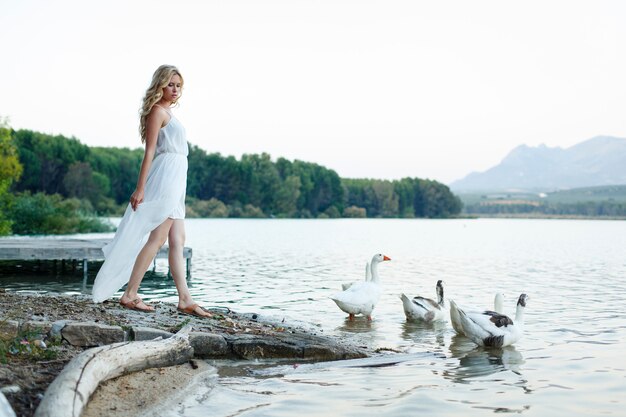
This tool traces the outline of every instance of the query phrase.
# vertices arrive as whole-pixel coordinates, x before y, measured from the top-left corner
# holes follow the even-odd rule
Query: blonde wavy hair
[[[182,95],[182,88],[184,84],[183,78],[179,70],[175,66],[169,65],[160,65],[154,73],[150,85],[146,91],[140,111],[140,124],[139,129],[142,143],[144,143],[146,139],[146,120],[153,107],[162,97],[164,88],[168,85],[169,81],[173,75],[178,75],[181,79],[181,91],[176,100],[171,104],[176,104]]]

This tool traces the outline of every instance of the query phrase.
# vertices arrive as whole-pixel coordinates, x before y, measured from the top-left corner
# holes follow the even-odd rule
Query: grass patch
[[[192,319],[189,318],[185,319],[181,322],[173,326],[171,326],[167,329],[170,331],[174,333],[176,333],[182,329],[185,326],[191,322],[191,320]]]
[[[15,358],[35,362],[43,360],[53,360],[57,358],[57,352],[54,348],[61,344],[61,338],[49,339],[44,342],[44,337],[40,331],[35,330],[21,331],[15,336],[0,335],[0,363],[5,364]]]

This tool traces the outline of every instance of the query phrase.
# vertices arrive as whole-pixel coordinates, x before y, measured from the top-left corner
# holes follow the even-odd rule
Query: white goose
[[[453,328],[457,334],[464,335],[464,333],[460,322],[460,318],[458,312],[459,307],[455,303],[456,308],[450,308],[450,315],[451,323]],[[501,293],[496,293],[494,299],[494,311],[497,313],[504,314],[503,305],[504,295]],[[468,313],[473,313],[480,314],[485,311],[470,311],[464,310]]]
[[[371,321],[371,313],[381,297],[381,291],[380,280],[377,268],[379,263],[385,261],[390,261],[390,258],[381,254],[375,254],[372,259],[369,268],[371,275],[371,279],[367,281],[362,281],[354,283],[342,292],[334,294],[331,298],[338,306],[343,311],[349,314],[349,320],[353,320],[355,315],[361,314],[367,317],[368,321]]]
[[[505,315],[490,311],[486,311],[482,313],[467,313],[457,307],[454,301],[450,299],[451,310],[456,309],[459,315],[461,326],[465,335],[475,343],[481,346],[492,347],[502,347],[511,345],[518,341],[523,335],[524,314],[524,310],[529,297],[525,294],[521,294],[518,299],[516,311],[515,321]]]
[[[441,321],[447,321],[447,313],[445,305],[443,282],[442,280],[438,280],[436,285],[437,301],[428,298],[417,296],[410,300],[403,292],[400,296],[407,320],[414,321],[422,321],[426,322]]]
[[[366,263],[365,272],[365,281],[371,281],[372,277],[370,267],[370,263],[368,262]],[[343,292],[349,288],[358,281],[347,283],[343,283],[341,284]]]

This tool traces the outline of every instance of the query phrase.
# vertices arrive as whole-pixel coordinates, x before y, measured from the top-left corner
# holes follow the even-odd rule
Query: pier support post
[[[87,259],[83,259],[83,287],[85,288],[87,283],[88,269],[88,261]]]

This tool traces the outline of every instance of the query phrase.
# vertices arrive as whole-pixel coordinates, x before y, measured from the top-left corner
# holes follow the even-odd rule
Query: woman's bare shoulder
[[[147,118],[151,122],[157,123],[162,126],[166,124],[169,120],[170,116],[164,108],[158,105],[154,105],[150,111]]]

